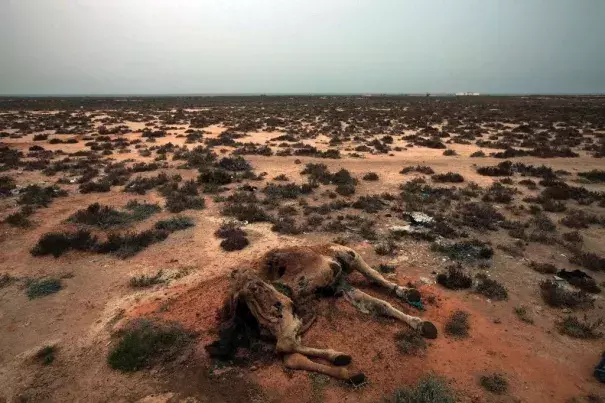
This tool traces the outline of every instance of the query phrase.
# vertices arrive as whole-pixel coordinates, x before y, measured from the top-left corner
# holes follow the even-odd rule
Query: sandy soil
[[[320,319],[304,337],[309,345],[330,346],[353,354],[355,368],[363,369],[370,382],[357,390],[332,379],[319,385],[309,373],[286,371],[276,355],[251,367],[217,368],[202,347],[216,337],[216,312],[228,290],[228,273],[274,247],[329,242],[334,234],[280,235],[271,231],[269,224],[248,224],[251,246],[239,252],[223,252],[213,234],[223,220],[217,204],[208,196],[206,210],[186,212],[197,222],[195,227],[179,232],[126,260],[82,252],[70,252],[60,258],[31,256],[29,250],[45,232],[76,228],[64,222],[75,210],[96,202],[121,208],[131,199],[164,202],[153,190],[143,197],[119,192],[80,194],[76,185],[63,185],[70,196],[55,199],[49,207],[40,209],[32,216],[36,227],[23,231],[0,223],[0,271],[18,279],[67,275],[62,291],[44,298],[28,300],[24,290],[24,281],[16,281],[0,290],[0,401],[142,401],[147,402],[186,401],[377,402],[401,386],[413,384],[425,373],[435,372],[450,379],[462,402],[563,402],[572,397],[603,393],[603,388],[591,375],[603,347],[602,340],[577,340],[558,334],[552,323],[563,314],[542,304],[537,288],[541,275],[527,268],[527,260],[498,252],[488,274],[504,283],[509,291],[509,301],[493,302],[471,292],[446,290],[434,284],[434,274],[449,262],[429,250],[427,242],[403,239],[396,257],[379,257],[367,241],[349,245],[359,251],[371,265],[388,262],[398,265],[394,279],[401,284],[418,283],[424,297],[434,296],[436,300],[421,313],[395,300],[389,300],[403,310],[432,320],[441,331],[448,315],[460,308],[470,313],[471,331],[468,340],[455,340],[442,334],[430,344],[425,356],[401,356],[392,340],[395,333],[402,328],[402,324],[361,314],[343,300],[325,300],[319,304]],[[344,167],[357,177],[369,171],[380,173],[379,182],[361,182],[357,189],[357,195],[396,192],[403,180],[415,177],[398,174],[404,165],[428,164],[437,172],[455,171],[484,187],[492,183],[493,178],[477,175],[475,165],[493,165],[502,161],[492,158],[468,159],[477,146],[453,144],[459,156],[447,157],[439,150],[416,147],[401,152],[335,160],[304,157],[246,156],[257,172],[267,172],[268,179],[284,173],[294,182],[303,183],[300,168],[309,162],[323,162],[333,171]],[[144,316],[175,320],[199,334],[193,350],[186,359],[163,367],[127,375],[110,369],[105,361],[113,329],[131,318]],[[572,159],[558,158],[544,160],[528,157],[514,159],[522,163],[541,164],[573,172],[604,168],[602,160],[584,156]],[[141,291],[130,288],[127,283],[133,275],[155,273],[159,268],[169,273],[186,273],[179,279]],[[479,376],[495,372],[505,374],[511,386],[504,396],[491,395],[478,385]],[[565,252],[546,245],[530,244],[524,254],[538,261],[542,257],[569,267]],[[592,228],[583,232],[587,249],[605,252],[605,228]],[[33,359],[36,352],[45,345],[57,345],[57,358],[51,366],[42,366]],[[36,172],[23,171],[13,175],[19,185],[52,181]],[[241,142],[265,143],[283,132],[253,132]],[[183,129],[172,130],[155,144],[184,144]],[[33,144],[33,134],[17,139],[3,139],[11,148],[25,150]],[[535,320],[534,326],[519,321],[513,310],[519,305],[527,306]],[[46,149],[73,152],[83,149],[83,140],[76,144],[43,144]],[[153,161],[132,152],[112,155],[115,160]],[[148,229],[155,220],[171,216],[164,212],[135,225],[133,229]],[[14,211],[14,200],[0,200],[1,219]],[[144,122],[126,122],[135,131],[123,137],[139,139]],[[328,136],[302,141],[327,150]],[[374,295],[381,293],[356,277],[355,284]],[[210,132],[205,138],[216,136],[225,129],[216,125],[203,129]],[[595,313],[603,314],[603,298],[597,297]],[[184,179],[195,178],[196,171],[178,171]],[[379,212],[380,225],[388,225],[390,219]],[[605,280],[603,273],[596,273],[597,282]]]

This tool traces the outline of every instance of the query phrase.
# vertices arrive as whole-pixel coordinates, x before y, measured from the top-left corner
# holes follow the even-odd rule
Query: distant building
[[[477,92],[458,92],[454,94],[457,96],[478,96],[481,94]]]

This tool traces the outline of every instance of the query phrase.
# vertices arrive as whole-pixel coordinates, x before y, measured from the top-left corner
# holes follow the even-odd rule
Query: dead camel
[[[231,292],[220,314],[221,320],[220,339],[206,347],[211,356],[224,358],[231,356],[246,337],[253,325],[270,334],[276,341],[276,352],[282,356],[286,368],[313,371],[358,384],[365,381],[364,373],[351,373],[345,366],[351,362],[351,356],[335,350],[306,347],[301,342],[301,336],[312,324],[314,316],[304,322],[304,300],[310,296],[327,292],[342,296],[362,312],[378,314],[395,318],[407,324],[427,338],[437,338],[437,329],[433,324],[418,317],[405,314],[385,301],[371,296],[349,285],[345,278],[347,274],[358,271],[371,281],[394,293],[398,297],[412,302],[421,299],[417,290],[400,286],[389,281],[365,262],[353,249],[334,244],[307,247],[295,247],[274,249],[268,252],[249,269],[233,270],[231,277]],[[333,364],[327,365],[315,362],[309,358],[318,358]]]

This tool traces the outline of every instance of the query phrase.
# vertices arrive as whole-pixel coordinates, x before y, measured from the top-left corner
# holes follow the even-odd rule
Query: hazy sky
[[[477,91],[487,93],[586,93],[605,92],[605,0],[207,0],[0,0],[0,94],[135,94],[192,93],[377,93]]]

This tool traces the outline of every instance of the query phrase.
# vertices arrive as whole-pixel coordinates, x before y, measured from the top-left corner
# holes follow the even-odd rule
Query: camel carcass
[[[246,327],[252,321],[276,340],[276,352],[282,356],[285,366],[291,369],[313,371],[358,384],[365,381],[364,373],[353,373],[345,367],[352,361],[350,355],[332,349],[314,348],[303,345],[300,336],[313,324],[314,315],[304,321],[301,306],[307,297],[327,292],[343,297],[361,311],[392,317],[405,323],[427,338],[437,338],[437,329],[431,322],[404,313],[386,301],[369,295],[347,283],[346,276],[356,270],[372,282],[391,292],[400,299],[415,303],[421,299],[417,289],[400,286],[387,280],[377,271],[373,269],[351,248],[334,244],[281,248],[271,250],[253,264],[251,268],[234,270],[231,275],[231,291],[220,316],[221,320],[220,339],[206,347],[211,356],[225,358],[233,354]],[[327,365],[312,361],[311,357],[322,359],[333,365]]]

